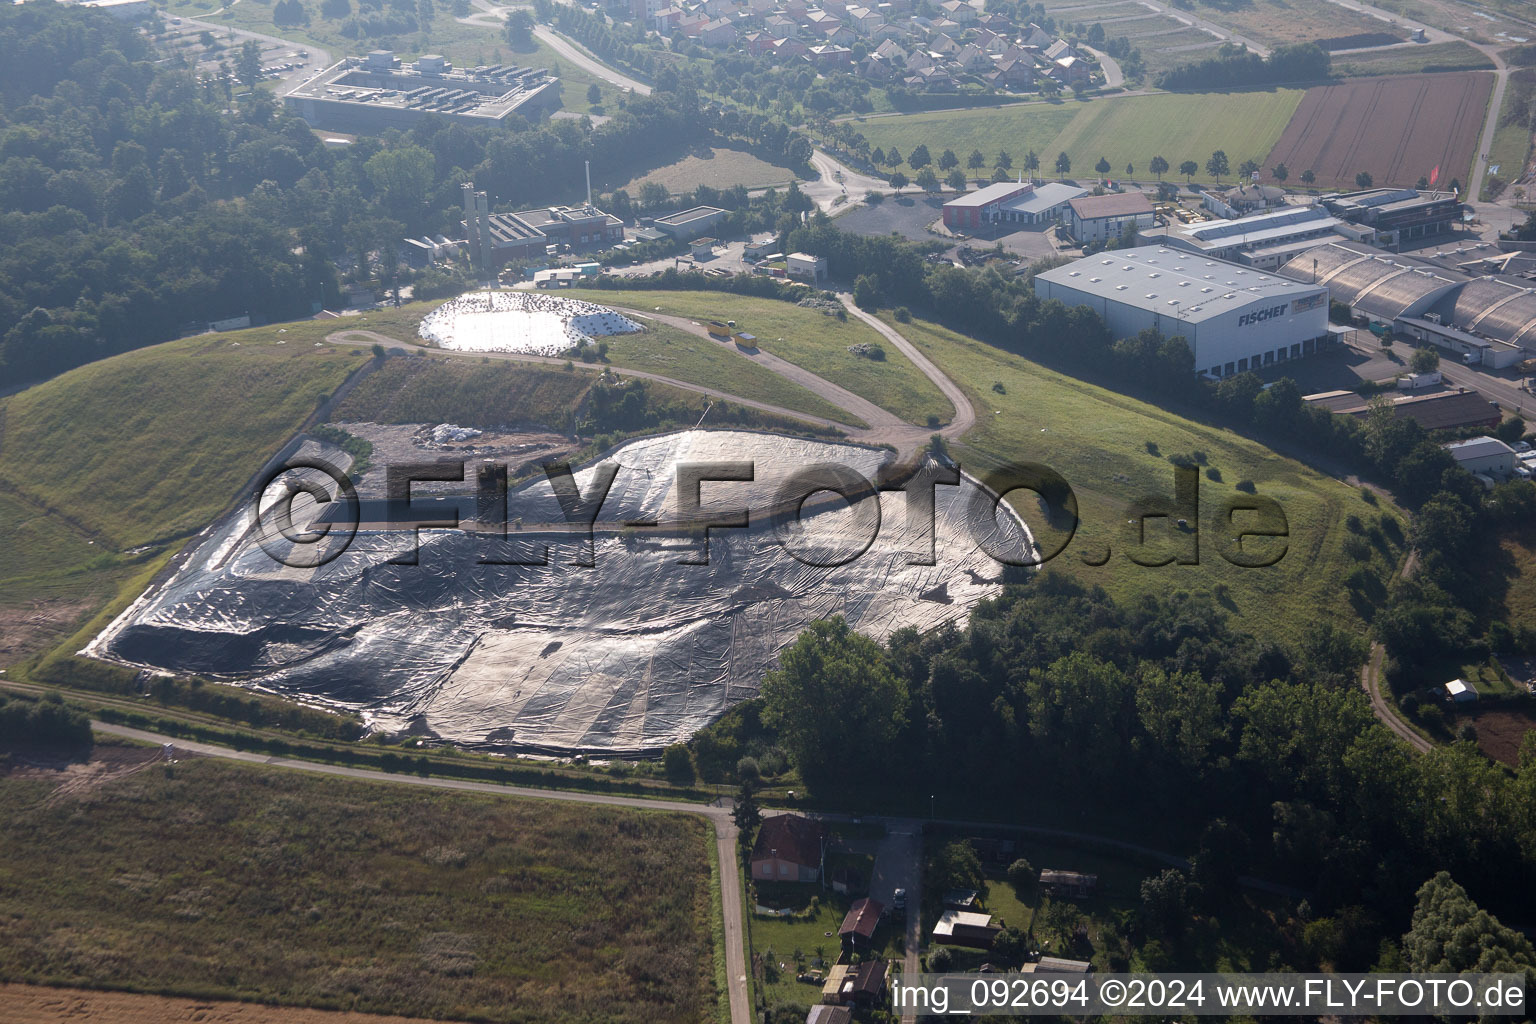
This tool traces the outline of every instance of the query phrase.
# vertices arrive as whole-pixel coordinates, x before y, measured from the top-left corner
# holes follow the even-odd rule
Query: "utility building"
[[[1329,344],[1327,287],[1297,283],[1275,275],[1162,246],[1147,246],[1101,253],[1039,274],[1034,281],[1039,297],[1089,307],[1102,316],[1115,337],[1129,337],[1151,327],[1166,337],[1183,336],[1194,354],[1196,370],[1218,378],[1309,355]]]

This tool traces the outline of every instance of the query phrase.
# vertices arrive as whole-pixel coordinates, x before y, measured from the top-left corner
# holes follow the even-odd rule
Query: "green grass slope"
[[[844,320],[782,301],[710,292],[629,291],[597,289],[573,293],[582,298],[605,304],[689,317],[702,322],[709,319],[735,319],[740,330],[756,335],[761,349],[798,365],[890,411],[910,423],[925,424],[931,415],[946,423],[953,415],[952,407],[921,371],[866,325],[851,318]],[[754,390],[740,390],[750,370],[773,374],[736,355],[730,346],[677,332],[684,340],[713,349],[712,361],[724,354],[725,384],[709,385],[748,397],[768,400]],[[609,352],[613,363],[669,373],[666,369],[635,362],[637,346],[647,346],[649,336],[634,336]],[[848,352],[849,346],[861,343],[882,344],[885,359],[877,361]],[[829,417],[846,423],[848,415],[840,411]],[[660,350],[652,349],[653,360]]]
[[[1050,566],[1104,587],[1118,599],[1177,590],[1212,593],[1243,628],[1265,638],[1294,642],[1308,625],[1322,619],[1359,626],[1358,602],[1345,580],[1358,569],[1380,580],[1389,574],[1399,552],[1346,544],[1346,519],[1353,514],[1367,524],[1398,510],[1367,502],[1360,491],[1233,432],[1194,422],[1149,404],[1067,376],[931,324],[915,322],[899,328],[970,394],[978,412],[978,427],[953,449],[963,465],[975,470],[1028,461],[1042,462],[1063,475],[1076,493],[1081,521],[1076,536]],[[1147,567],[1131,562],[1127,509],[1143,495],[1174,496],[1174,457],[1200,457],[1200,564]],[[1216,545],[1222,530],[1221,504],[1245,481],[1282,505],[1289,527],[1286,554],[1270,568],[1241,568],[1222,558]],[[1033,525],[1041,522],[1032,493],[1020,491],[1010,498]],[[1166,522],[1148,529],[1149,545],[1171,551]],[[1249,540],[1244,550],[1276,542]]]

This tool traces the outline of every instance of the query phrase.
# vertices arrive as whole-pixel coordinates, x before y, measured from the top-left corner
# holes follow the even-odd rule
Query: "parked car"
[[[905,888],[898,888],[894,890],[893,899],[893,906],[900,911],[906,909],[907,896],[907,892]]]

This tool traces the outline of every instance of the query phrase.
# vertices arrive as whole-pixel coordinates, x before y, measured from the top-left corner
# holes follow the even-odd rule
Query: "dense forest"
[[[257,323],[301,317],[337,302],[342,275],[390,286],[400,279],[395,252],[402,235],[456,230],[463,180],[490,192],[498,210],[576,199],[585,159],[621,176],[669,161],[714,131],[739,139],[774,159],[802,164],[811,151],[805,139],[772,119],[701,107],[696,88],[674,75],[663,76],[653,97],[628,97],[602,126],[567,120],[531,125],[517,116],[502,128],[468,128],[429,117],[407,133],[393,132],[329,150],[302,120],[287,116],[270,94],[257,86],[251,61],[241,61],[235,79],[198,78],[178,55],[161,60],[145,37],[101,12],[57,5],[0,6],[0,313],[0,381],[17,382],[47,376],[97,358],[165,339],[213,320],[250,314]]]

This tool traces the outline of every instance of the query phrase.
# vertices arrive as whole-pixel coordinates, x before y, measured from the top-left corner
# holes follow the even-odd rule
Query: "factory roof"
[[[1154,209],[1144,193],[1134,191],[1122,193],[1113,193],[1097,196],[1086,195],[1069,201],[1078,219],[1091,219],[1152,213]]]
[[[1052,182],[1037,186],[1032,192],[1001,204],[1003,209],[1017,213],[1034,214],[1040,213],[1087,194],[1087,190],[1080,187],[1057,182]]]
[[[1020,193],[1034,190],[1034,186],[1028,183],[1005,181],[991,184],[980,189],[948,201],[944,205],[951,208],[979,208],[1009,199]]]
[[[1038,279],[1116,301],[1153,310],[1192,322],[1202,322],[1266,299],[1284,301],[1322,291],[1321,287],[1297,283],[1280,276],[1164,246],[1146,246],[1102,253],[1038,274]]]

